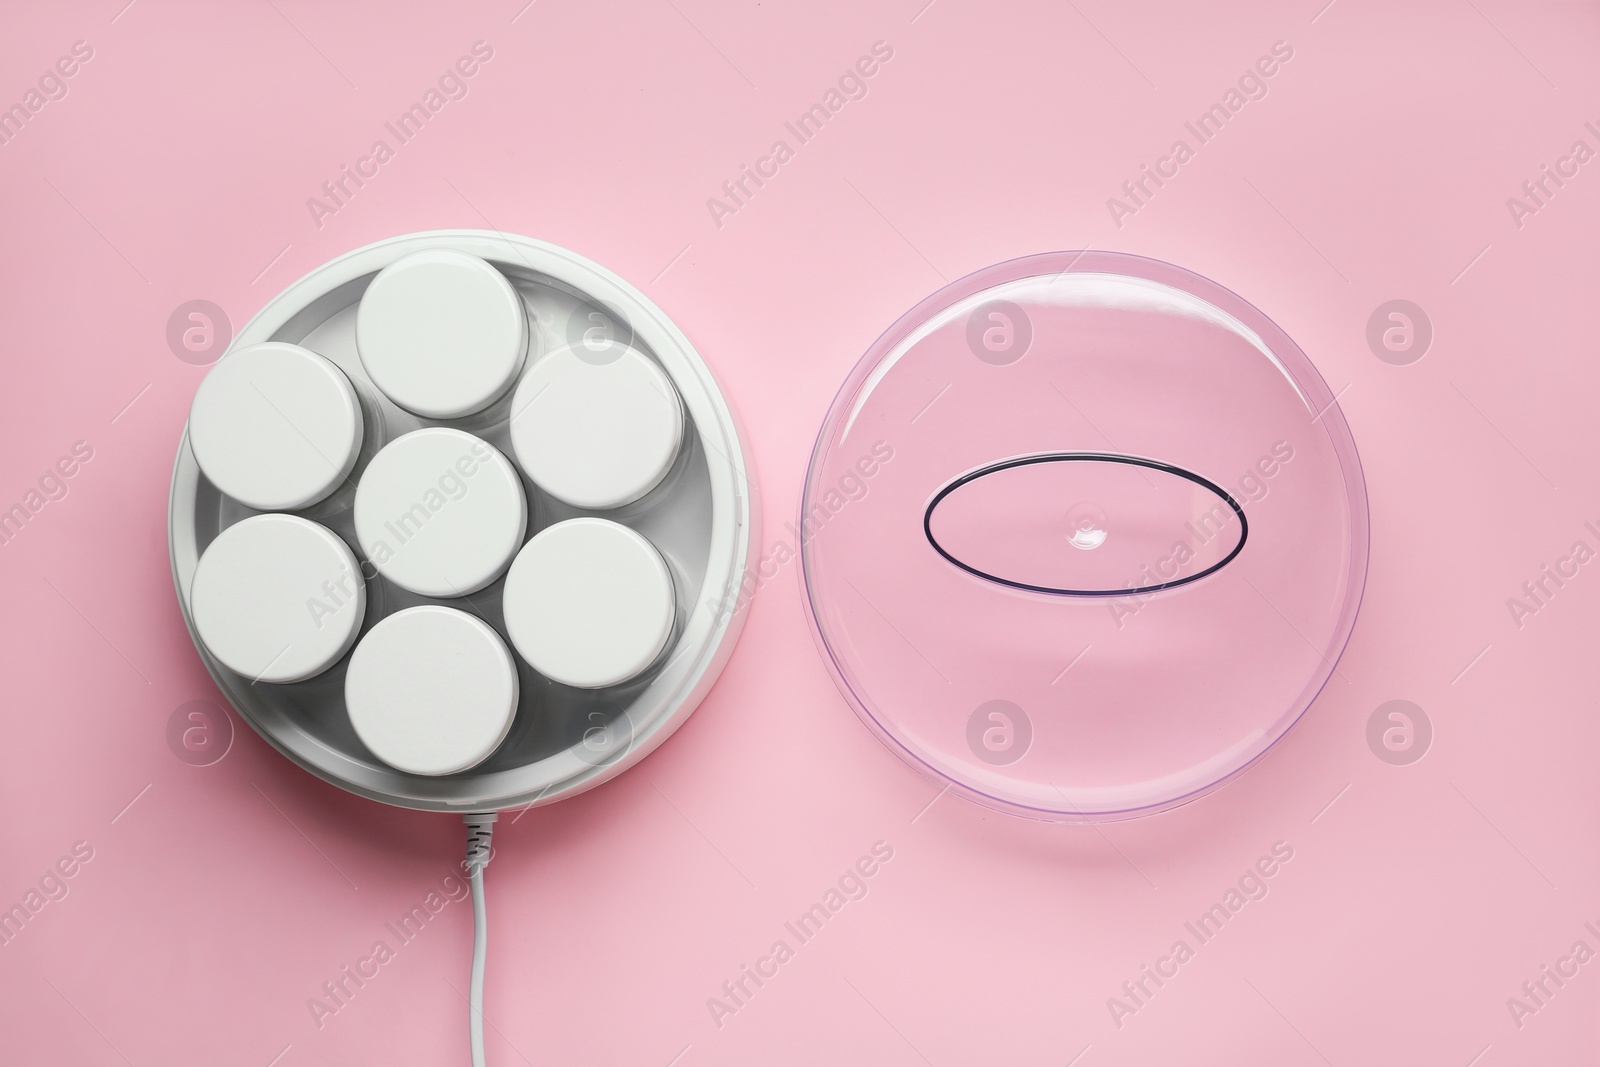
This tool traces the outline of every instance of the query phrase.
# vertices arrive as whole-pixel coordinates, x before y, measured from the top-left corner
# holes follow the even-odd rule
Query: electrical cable
[[[496,812],[466,814],[463,818],[468,830],[466,854],[464,863],[470,882],[474,921],[474,933],[469,995],[471,1067],[485,1067],[482,1002],[487,936],[487,920],[483,876],[483,871],[491,859],[493,825],[499,816]]]

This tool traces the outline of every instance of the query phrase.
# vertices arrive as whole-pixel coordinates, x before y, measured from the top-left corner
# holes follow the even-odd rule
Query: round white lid
[[[195,629],[206,648],[229,669],[254,681],[285,683],[307,680],[332,666],[352,646],[366,613],[366,590],[355,555],[334,532],[296,515],[270,514],[249,517],[221,531],[201,556],[192,581],[190,603]]]
[[[357,735],[379,760],[400,770],[418,775],[445,775],[469,769],[486,759],[506,738],[517,707],[519,688],[516,667],[503,642],[488,624],[464,612],[437,604],[406,609],[384,618],[367,633],[352,655],[345,682],[346,707]]]
[[[553,496],[576,507],[603,509],[620,507],[645,495],[660,482],[674,462],[682,442],[684,423],[681,402],[668,377],[657,364],[632,347],[614,345],[598,356],[589,350],[558,349],[535,361],[521,381],[513,400],[510,433],[515,456],[532,481]]]
[[[363,417],[352,384],[334,364],[316,353],[292,344],[269,342],[238,349],[212,367],[198,388],[190,411],[189,440],[202,471],[223,493],[256,510],[296,510],[326,498],[347,476],[356,462],[363,431]]]
[[[359,544],[378,572],[401,587],[431,597],[459,597],[478,591],[499,577],[513,558],[526,532],[527,508],[521,484],[514,467],[496,448],[478,437],[453,428],[427,427],[399,437],[376,454],[363,473],[354,499],[354,518]]]
[[[672,577],[661,555],[647,539],[630,528],[605,519],[583,517],[560,522],[540,532],[521,550],[508,573],[504,594],[506,629],[514,646],[528,663],[549,679],[570,686],[593,689],[619,684],[639,674],[655,661],[671,636],[675,610]]]
[[[458,418],[483,409],[505,392],[523,367],[529,343],[529,328],[523,302],[506,278],[484,259],[445,248],[408,254],[380,271],[362,296],[356,319],[356,339],[361,362],[374,382],[397,405],[426,418]]]

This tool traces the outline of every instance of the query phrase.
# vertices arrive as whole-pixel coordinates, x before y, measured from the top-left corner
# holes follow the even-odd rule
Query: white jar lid
[[[671,636],[675,611],[672,577],[662,556],[647,539],[630,528],[608,520],[584,516],[550,526],[528,541],[510,568],[504,590],[504,611],[507,631],[515,648],[532,667],[551,680],[570,686],[593,689],[619,684],[641,673],[655,661]]]
[[[359,544],[378,572],[403,588],[429,597],[460,597],[480,590],[504,573],[526,533],[527,510],[521,482],[512,464],[487,441],[453,428],[429,426],[394,439],[374,456],[362,475],[354,501],[354,518]]]
[[[484,259],[447,249],[436,249],[409,254],[379,271],[361,298],[356,321],[356,339],[361,362],[376,385],[399,406],[424,417],[447,419],[465,416],[485,408],[506,391],[523,368],[529,343],[529,327],[523,302],[508,280]]]
[[[490,756],[508,734],[520,697],[516,666],[503,642],[488,624],[464,612],[437,604],[406,609],[384,618],[367,633],[352,655],[345,682],[346,707],[357,735],[379,760],[402,771],[422,775],[445,775],[469,769]]]
[[[342,371],[324,357],[291,343],[267,342],[236,350],[219,361],[204,377],[191,405],[188,440],[203,473],[223,493],[256,510],[297,510],[323,499],[347,477],[356,461],[363,433],[363,417],[354,389]]]
[[[350,649],[365,616],[366,590],[357,560],[347,545],[332,531],[296,515],[270,514],[249,517],[223,530],[201,555],[191,584],[190,601],[194,627],[206,649],[231,670],[254,681],[286,683],[306,680],[326,670]]]
[[[573,506],[594,509],[616,508],[641,498],[658,484],[672,466],[683,440],[684,420],[681,402],[668,377],[656,363],[633,348],[615,345],[600,357],[586,350],[558,349],[535,361],[519,385],[513,401],[510,433],[515,456],[531,480],[546,492]]]

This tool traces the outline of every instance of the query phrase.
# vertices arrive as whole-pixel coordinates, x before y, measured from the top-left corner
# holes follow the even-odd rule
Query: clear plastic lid
[[[1010,812],[1061,821],[1149,814],[1190,800],[1241,772],[1291,727],[1335,670],[1359,605],[1368,551],[1367,502],[1355,445],[1333,395],[1299,347],[1259,311],[1223,287],[1176,267],[1140,257],[1094,251],[1033,256],[992,267],[940,289],[896,322],[857,365],[829,411],[808,470],[801,518],[803,571],[815,633],[839,688],[876,734],[918,770],[973,800]]]

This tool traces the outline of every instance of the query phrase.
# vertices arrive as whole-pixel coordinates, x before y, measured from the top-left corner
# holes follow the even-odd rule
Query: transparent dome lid
[[[1069,821],[1143,815],[1188,801],[1242,772],[1293,725],[1331,675],[1352,629],[1365,577],[1368,537],[1365,489],[1354,443],[1333,394],[1295,343],[1259,311],[1226,289],[1180,268],[1139,257],[1095,251],[1034,256],[994,266],[940,289],[893,324],[857,365],[830,409],[808,470],[801,515],[803,570],[813,628],[836,683],[869,728],[919,771],[972,800],[1021,815]]]

